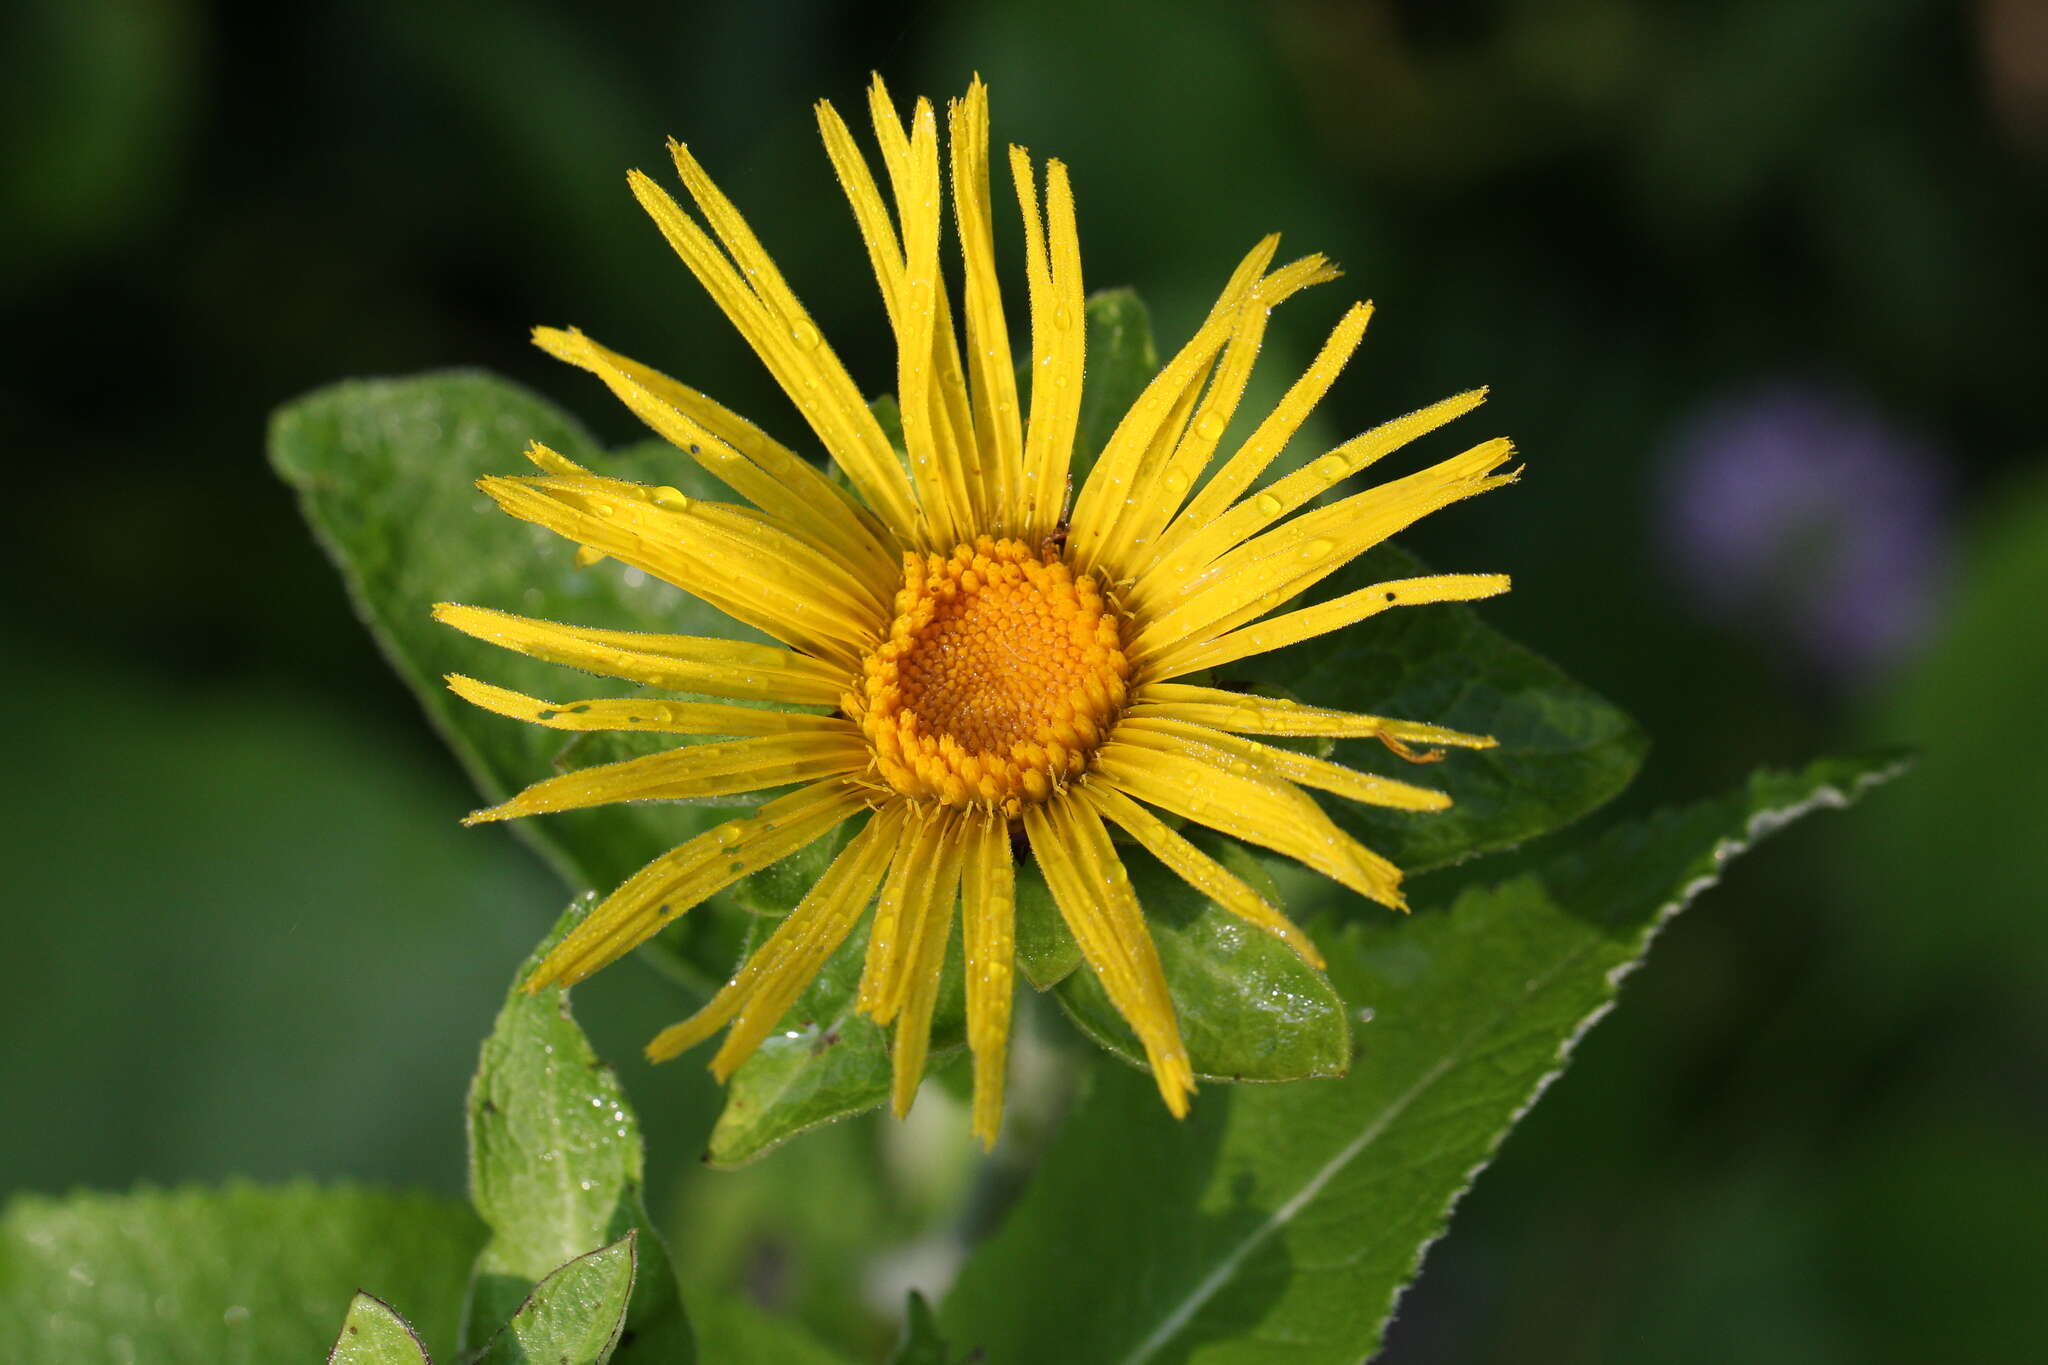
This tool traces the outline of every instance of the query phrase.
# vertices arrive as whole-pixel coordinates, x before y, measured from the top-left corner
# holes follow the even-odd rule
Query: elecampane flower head
[[[1023,411],[993,254],[986,90],[978,80],[948,109],[944,156],[937,111],[920,99],[906,124],[878,78],[868,96],[888,194],[831,104],[816,109],[826,148],[860,230],[896,337],[901,456],[745,221],[683,145],[669,147],[698,217],[636,171],[633,194],[785,390],[852,489],[699,392],[569,331],[537,330],[541,347],[598,377],[639,416],[745,501],[722,503],[604,477],[536,444],[538,475],[482,481],[503,509],[690,592],[780,645],[561,625],[472,606],[440,605],[439,619],[478,638],[591,673],[726,701],[538,700],[458,676],[450,686],[474,704],[542,726],[728,737],[542,780],[474,821],[629,801],[699,798],[793,785],[796,789],[667,852],[618,887],[532,974],[528,989],[580,982],[709,896],[854,821],[860,826],[809,892],[703,1010],[652,1040],[649,1056],[666,1060],[731,1026],[710,1067],[723,1081],[755,1050],[873,903],[857,1007],[893,1031],[893,1107],[905,1113],[922,1076],[941,967],[958,910],[964,950],[975,1133],[992,1144],[999,1126],[1013,986],[1014,836],[1021,832],[1087,962],[1140,1041],[1168,1109],[1183,1115],[1195,1081],[1156,950],[1110,830],[1117,829],[1210,899],[1322,965],[1314,946],[1282,913],[1176,830],[1188,820],[1294,858],[1381,905],[1404,909],[1398,869],[1339,829],[1303,788],[1419,813],[1448,806],[1443,794],[1246,737],[1377,737],[1398,753],[1494,741],[1429,725],[1244,695],[1180,680],[1404,606],[1487,597],[1508,588],[1504,575],[1436,575],[1389,582],[1271,615],[1361,553],[1435,509],[1509,481],[1510,444],[1494,439],[1418,472],[1301,511],[1378,458],[1480,404],[1484,391],[1465,393],[1363,433],[1280,478],[1259,482],[1360,342],[1371,308],[1354,304],[1306,371],[1226,458],[1218,458],[1274,305],[1337,274],[1319,254],[1274,267],[1277,238],[1265,238],[1241,261],[1205,320],[1125,413],[1076,492],[1069,477],[1084,378],[1084,296],[1072,193],[1063,164],[1007,155],[1023,220],[1029,293],[1029,411]],[[941,276],[942,197],[951,199],[963,287],[956,303]]]

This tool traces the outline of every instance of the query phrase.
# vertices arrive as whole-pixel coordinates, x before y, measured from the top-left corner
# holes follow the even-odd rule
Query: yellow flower
[[[1376,737],[1407,758],[1415,745],[1485,747],[1494,741],[1433,726],[1267,699],[1177,680],[1351,625],[1393,606],[1476,599],[1507,589],[1503,575],[1438,575],[1383,583],[1275,616],[1267,615],[1418,517],[1514,478],[1504,439],[1293,516],[1347,477],[1483,401],[1474,390],[1375,428],[1252,491],[1357,346],[1371,308],[1354,304],[1301,377],[1209,477],[1275,304],[1338,273],[1318,254],[1273,269],[1277,238],[1263,240],[1242,260],[1207,318],[1125,414],[1076,492],[1068,478],[1084,379],[1084,298],[1072,192],[1062,163],[1045,163],[1043,202],[1029,153],[1008,149],[1027,248],[1031,368],[1025,419],[993,257],[986,90],[978,80],[949,109],[945,159],[934,107],[921,99],[906,126],[878,78],[868,96],[889,198],[832,106],[817,106],[824,142],[862,234],[897,341],[903,457],[744,220],[682,144],[669,149],[702,223],[641,174],[629,184],[675,250],[787,391],[853,491],[710,398],[570,331],[536,330],[543,349],[600,377],[633,411],[751,506],[601,477],[536,444],[537,476],[481,482],[503,509],[690,592],[781,645],[561,625],[471,606],[439,605],[438,619],[472,635],[542,659],[656,688],[784,708],[641,699],[546,702],[458,676],[453,690],[490,711],[550,727],[731,737],[546,779],[471,820],[493,820],[623,801],[697,798],[794,785],[795,789],[662,855],[613,892],[534,972],[527,989],[582,981],[712,894],[856,820],[860,827],[802,901],[703,1010],[652,1040],[649,1056],[666,1060],[732,1025],[710,1066],[722,1081],[753,1052],[874,902],[858,1007],[893,1033],[894,1110],[906,1112],[922,1076],[940,970],[959,906],[978,1137],[992,1144],[999,1126],[1013,984],[1014,836],[1021,831],[1089,967],[1137,1034],[1169,1110],[1183,1115],[1195,1081],[1157,954],[1110,831],[1113,825],[1212,900],[1322,965],[1315,948],[1288,919],[1154,812],[1193,821],[1296,859],[1373,901],[1403,909],[1398,869],[1342,832],[1302,788],[1420,813],[1448,806],[1445,795],[1242,736]],[[941,190],[950,190],[960,250],[962,338],[940,269]]]

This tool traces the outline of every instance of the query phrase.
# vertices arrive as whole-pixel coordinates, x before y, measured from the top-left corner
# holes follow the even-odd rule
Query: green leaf
[[[937,1321],[930,1304],[920,1292],[913,1290],[908,1295],[902,1337],[890,1361],[890,1365],[949,1365],[952,1357],[941,1335]]]
[[[825,1345],[800,1326],[757,1307],[740,1294],[730,1293],[700,1298],[693,1316],[705,1359],[747,1365],[757,1362],[775,1365],[852,1365],[848,1357]]]
[[[1100,291],[1086,301],[1086,373],[1069,475],[1073,488],[1078,491],[1113,431],[1160,367],[1147,307],[1135,291],[1126,287]]]
[[[387,1304],[366,1293],[358,1292],[350,1303],[341,1331],[327,1357],[327,1365],[432,1365],[423,1345],[403,1318]]]
[[[762,1045],[731,1077],[726,1104],[712,1132],[706,1159],[720,1168],[744,1165],[810,1128],[869,1110],[888,1100],[890,1088],[889,1032],[854,1010],[871,916],[839,948]],[[949,1059],[965,1042],[964,972],[958,928],[950,937],[932,1023],[929,1071]]]
[[[1141,849],[1127,845],[1119,847],[1159,953],[1191,1060],[1198,1077],[1223,1081],[1283,1081],[1342,1074],[1351,1063],[1352,1041],[1347,1009],[1329,980],[1273,935],[1250,925],[1203,896]],[[1084,1033],[1128,1063],[1143,1067],[1143,1050],[1092,971],[1071,974],[1058,988],[1057,999]],[[1197,836],[1207,851],[1281,909],[1285,908],[1258,858],[1233,841]]]
[[[1067,978],[1084,961],[1081,949],[1060,914],[1041,872],[1033,860],[1025,859],[1016,865],[1015,955],[1018,969],[1037,991],[1046,991]]]
[[[633,1337],[620,1359],[668,1364],[693,1359],[693,1348],[676,1281],[642,1203],[642,1147],[638,1122],[613,1071],[600,1061],[570,1014],[566,992],[554,987],[529,996],[516,985],[587,912],[588,900],[570,908],[520,971],[485,1045],[467,1103],[471,1197],[492,1235],[477,1258],[462,1338],[472,1348],[510,1319],[541,1279],[574,1258],[640,1230],[639,1270],[627,1319]]]
[[[1895,758],[1822,761],[1797,774],[1762,773],[1733,795],[1616,828],[1585,850],[1492,888],[1468,888],[1449,908],[1354,922],[1325,946],[1344,997],[1373,1011],[1359,1059],[1344,1079],[1203,1092],[1185,1124],[1166,1116],[1149,1081],[1121,1067],[1102,1067],[1004,1229],[971,1258],[941,1314],[950,1341],[984,1351],[989,1365],[1057,1359],[1074,1364],[1200,1361],[1204,1365],[1351,1365],[1376,1350],[1385,1318],[1457,1199],[1517,1119],[1561,1069],[1580,1035],[1612,1006],[1620,978],[1638,962],[1660,925],[1719,877],[1726,862],[1764,835],[1818,807],[1843,805],[1902,768]]]
[[[7,1360],[75,1365],[258,1365],[321,1359],[335,1339],[336,1310],[361,1289],[412,1307],[422,1341],[451,1360],[464,1277],[483,1235],[473,1215],[459,1204],[438,1198],[299,1184],[267,1188],[237,1183],[220,1188],[144,1189],[128,1194],[79,1193],[60,1199],[19,1195],[0,1218],[0,1337]]]
[[[1294,698],[1310,704],[1433,723],[1498,739],[1498,749],[1447,750],[1442,760],[1422,767],[1400,759],[1375,740],[1339,740],[1333,755],[1340,763],[1445,790],[1455,802],[1449,810],[1423,814],[1382,809],[1333,798],[1322,803],[1338,824],[1412,874],[1520,843],[1579,818],[1621,792],[1640,767],[1648,742],[1631,718],[1536,654],[1492,630],[1471,607],[1438,604],[1391,611],[1354,627],[1217,669],[1216,684]],[[1381,545],[1326,580],[1292,605],[1305,606],[1372,584],[1429,572],[1394,545]]]
[[[508,1324],[477,1357],[474,1365],[606,1365],[625,1330],[627,1308],[635,1277],[635,1232],[630,1232],[618,1241],[568,1262],[541,1281]]]
[[[446,690],[444,674],[461,673],[553,701],[633,693],[630,685],[594,679],[465,636],[430,619],[432,603],[453,601],[577,624],[623,629],[764,638],[679,590],[609,561],[578,570],[573,543],[502,514],[473,485],[482,475],[522,473],[524,446],[535,440],[611,476],[674,486],[691,496],[730,497],[686,455],[658,441],[603,452],[574,421],[541,399],[499,378],[461,371],[403,380],[350,382],[316,392],[277,412],[269,444],[275,469],[298,491],[307,519],[344,578],[355,606],[391,662],[491,803],[557,771],[700,741],[678,736],[573,735],[497,716],[465,703]],[[512,824],[576,889],[610,889],[651,858],[729,815],[717,805],[639,803],[518,820]],[[755,795],[720,799],[724,806],[757,804]]]

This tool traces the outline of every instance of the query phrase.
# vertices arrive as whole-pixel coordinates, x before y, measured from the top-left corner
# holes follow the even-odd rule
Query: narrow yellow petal
[[[896,1009],[892,1054],[892,1110],[900,1118],[909,1112],[923,1078],[930,1039],[930,1028],[952,926],[966,852],[965,827],[971,813],[945,811],[933,823],[943,825],[930,892],[922,900],[920,921],[906,972],[898,977],[900,1000]]]
[[[754,1051],[857,923],[893,853],[901,808],[893,816],[888,808],[870,818],[798,904],[711,1001],[685,1021],[665,1029],[647,1045],[646,1054],[654,1063],[669,1060],[692,1048],[746,1011],[747,1015],[712,1065],[722,1081]]]
[[[972,1132],[989,1149],[1000,1133],[1014,986],[1014,871],[1007,820],[999,814],[976,813],[967,822],[969,845],[960,898],[966,969],[967,1038],[973,1058]]]
[[[815,111],[828,157],[847,197],[873,268],[892,327],[899,327],[903,273],[903,252],[886,202],[849,127],[829,101],[820,101]]]
[[[592,673],[671,690],[731,698],[801,705],[837,706],[853,678],[844,667],[777,646],[719,638],[608,630],[559,624],[480,607],[440,602],[433,607],[434,619],[471,636],[542,660]]]
[[[817,468],[724,407],[663,374],[610,351],[574,329],[535,328],[534,341],[548,353],[595,375],[653,430],[690,455],[704,469],[830,555],[851,574],[885,586],[894,568],[894,553],[884,545],[880,524]]]
[[[650,543],[635,552],[651,558],[672,547],[680,554],[737,554],[755,563],[778,562],[787,566],[785,576],[801,574],[808,580],[806,588],[862,614],[889,611],[900,574],[900,558],[886,575],[851,574],[806,531],[771,513],[707,498],[690,498],[676,489],[584,473],[479,480],[479,486],[503,503],[502,492],[514,488],[539,492],[575,511],[590,513],[606,521],[623,544],[635,537]]]
[[[927,548],[947,547],[971,536],[977,519],[974,492],[966,475],[964,443],[972,433],[953,430],[934,365],[946,289],[940,270],[941,198],[936,116],[928,101],[918,100],[906,151],[891,167],[905,254],[902,318],[898,350],[898,389],[911,476],[924,518]]]
[[[1320,970],[1326,964],[1312,942],[1295,924],[1236,875],[1107,782],[1085,782],[1076,790],[1101,813],[1127,831],[1162,863],[1219,906],[1281,939],[1310,965]]]
[[[989,115],[986,86],[976,77],[964,98],[949,109],[949,140],[952,189],[963,262],[963,306],[967,357],[972,380],[974,430],[985,473],[980,483],[992,524],[984,529],[1005,534],[1021,529],[1009,524],[1022,478],[1022,445],[1015,372],[995,265],[988,160]]]
[[[1119,725],[1118,736],[1140,743],[1138,736],[1149,734],[1255,763],[1275,776],[1367,804],[1419,812],[1444,810],[1453,803],[1446,793],[1355,770],[1324,759],[1261,743],[1185,721],[1158,717],[1128,717]]]
[[[1371,616],[1396,607],[1479,600],[1508,591],[1512,582],[1506,574],[1435,575],[1380,583],[1207,639],[1195,639],[1164,649],[1146,665],[1146,677],[1163,680],[1221,666],[1246,657],[1262,654],[1357,623]]]
[[[885,436],[853,382],[804,312],[777,312],[751,289],[721,250],[666,192],[641,173],[629,175],[631,190],[673,248],[770,371],[881,521],[899,536],[907,536],[916,521],[910,486]]]
[[[1079,800],[1062,799],[1025,806],[1024,823],[1036,859],[1060,911],[1107,995],[1138,1036],[1165,1104],[1177,1118],[1185,1115],[1195,1082],[1156,949],[1124,869],[1095,810]]]
[[[1197,571],[1349,476],[1364,469],[1413,440],[1478,407],[1487,392],[1483,388],[1455,396],[1379,426],[1348,441],[1240,503],[1178,543],[1162,550],[1163,559],[1141,578],[1132,600],[1143,607],[1162,609],[1180,600]]]
[[[523,986],[529,993],[553,985],[573,985],[632,950],[683,913],[717,891],[805,847],[866,806],[866,789],[835,777],[813,784],[762,806],[753,815],[723,823],[653,860],[606,898],[531,974]]]
[[[1031,410],[1023,462],[1024,503],[1029,508],[1020,535],[1031,544],[1051,535],[1064,509],[1072,448],[1079,417],[1085,366],[1085,304],[1073,198],[1065,166],[1058,159],[1047,162],[1046,221],[1041,223],[1029,153],[1014,145],[1009,148],[1012,172],[1025,230],[1032,346]]]
[[[1265,271],[1279,245],[1277,236],[1269,236],[1258,244],[1239,265],[1203,324],[1186,344],[1148,384],[1112,434],[1075,501],[1069,551],[1082,568],[1093,568],[1131,497],[1134,480],[1145,455],[1176,408],[1185,408],[1188,391],[1198,385],[1233,330],[1240,304]]]
[[[1397,909],[1406,909],[1399,892],[1400,871],[1390,862],[1344,834],[1298,786],[1238,757],[1189,745],[1177,739],[1121,726],[1116,738],[1096,752],[1096,770],[1103,779],[1136,799],[1295,859],[1369,898]]]
[[[948,826],[940,816],[919,805],[902,840],[902,848],[883,887],[878,903],[856,998],[856,1009],[886,1025],[900,1009],[924,924],[925,903],[934,893]]]
[[[1192,419],[1167,451],[1141,468],[1132,485],[1131,504],[1102,550],[1105,558],[1138,572],[1157,557],[1156,541],[1210,461],[1237,408],[1259,352],[1271,310],[1302,289],[1337,278],[1339,272],[1318,254],[1297,260],[1265,277],[1248,293],[1238,311],[1235,327]]]
[[[1161,554],[1166,557],[1184,533],[1207,526],[1250,486],[1292,438],[1356,350],[1372,314],[1371,303],[1356,303],[1341,319],[1311,365],[1230,459],[1206,482],[1163,537]]]
[[[899,349],[899,407],[917,406],[917,413],[906,428],[906,445],[914,424],[920,446],[958,470],[966,467],[962,451],[973,444],[973,420],[944,290],[935,295],[928,340],[920,319],[918,340],[911,339],[905,246],[900,242],[883,197],[847,126],[828,102],[817,106],[821,134],[862,233]],[[893,108],[885,116],[877,112],[877,130],[895,193],[918,192],[910,177],[911,144],[900,125],[893,123]],[[903,386],[901,368],[909,356],[929,355],[930,371],[920,375],[916,399]],[[937,221],[936,202],[918,207],[917,213]],[[934,226],[932,259],[936,262],[936,230]],[[977,491],[967,479],[969,495]],[[938,528],[927,527],[935,540]]]
[[[1149,618],[1131,645],[1130,656],[1142,667],[1168,648],[1215,636],[1262,615],[1335,572],[1358,555],[1434,511],[1512,481],[1514,475],[1486,477],[1511,457],[1512,447],[1504,440],[1489,443],[1406,477],[1382,484],[1292,519],[1242,545],[1188,578],[1173,606]]]
[[[843,717],[702,702],[677,702],[648,697],[621,699],[591,699],[562,702],[545,701],[453,673],[445,679],[452,692],[475,705],[503,716],[561,730],[643,732],[693,735],[756,736],[803,733],[823,736],[858,730]]]
[[[1495,738],[1452,730],[1438,725],[1314,707],[1284,699],[1176,683],[1149,683],[1137,691],[1127,717],[1162,716],[1233,733],[1299,737],[1355,738],[1390,738],[1407,744],[1478,749],[1497,747]]]
[[[639,485],[622,485],[604,494],[568,486],[556,475],[534,479],[485,478],[478,484],[503,510],[668,582],[744,623],[802,651],[854,668],[887,621],[881,609],[853,596],[854,583],[806,547],[745,509],[699,501],[664,507]]]
[[[693,745],[627,760],[580,769],[533,784],[502,804],[472,813],[463,820],[469,825],[629,801],[698,799],[747,792],[865,770],[870,753],[858,730],[850,726],[843,732],[783,734]]]

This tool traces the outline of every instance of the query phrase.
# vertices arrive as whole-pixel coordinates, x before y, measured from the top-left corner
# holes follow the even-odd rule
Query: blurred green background
[[[1304,361],[1351,296],[1377,300],[1372,335],[1327,410],[1343,433],[1475,383],[1494,386],[1480,434],[1512,433],[1529,461],[1521,486],[1431,521],[1409,544],[1446,569],[1511,571],[1518,587],[1487,615],[1638,714],[1657,742],[1628,810],[1721,790],[1754,765],[1886,741],[1920,745],[1923,767],[1851,817],[1771,845],[1679,923],[1470,1197],[1400,1313],[1388,1361],[1992,1361],[2032,1333],[2048,1193],[2048,735],[2037,706],[2048,679],[2048,496],[2037,417],[2048,267],[2048,14],[2029,0],[1855,0],[1142,3],[576,5],[22,0],[0,22],[0,301],[7,318],[0,424],[11,458],[2,680],[18,703],[4,790],[10,983],[0,998],[0,1185],[41,1190],[300,1174],[461,1189],[460,1093],[504,982],[563,894],[504,832],[458,830],[463,780],[377,655],[261,453],[270,408],[330,379],[480,364],[534,386],[618,441],[636,433],[608,398],[524,343],[530,323],[577,324],[791,434],[790,411],[623,192],[626,167],[661,170],[663,136],[684,136],[739,200],[867,389],[891,385],[882,316],[808,109],[818,96],[855,108],[870,69],[905,93],[955,94],[977,69],[993,84],[996,133],[1072,164],[1090,283],[1136,285],[1175,345],[1241,251],[1266,230],[1339,259],[1348,278],[1283,312],[1268,347],[1274,373]],[[649,972],[629,968],[578,994],[581,1012],[648,1116],[655,1195],[673,1208],[684,1273],[823,1315],[921,1274],[916,1135],[808,1140],[735,1177],[695,1169],[716,1096],[696,1066],[645,1069],[636,1044],[674,1012]],[[836,1269],[804,1265],[789,1229],[829,1223]]]

